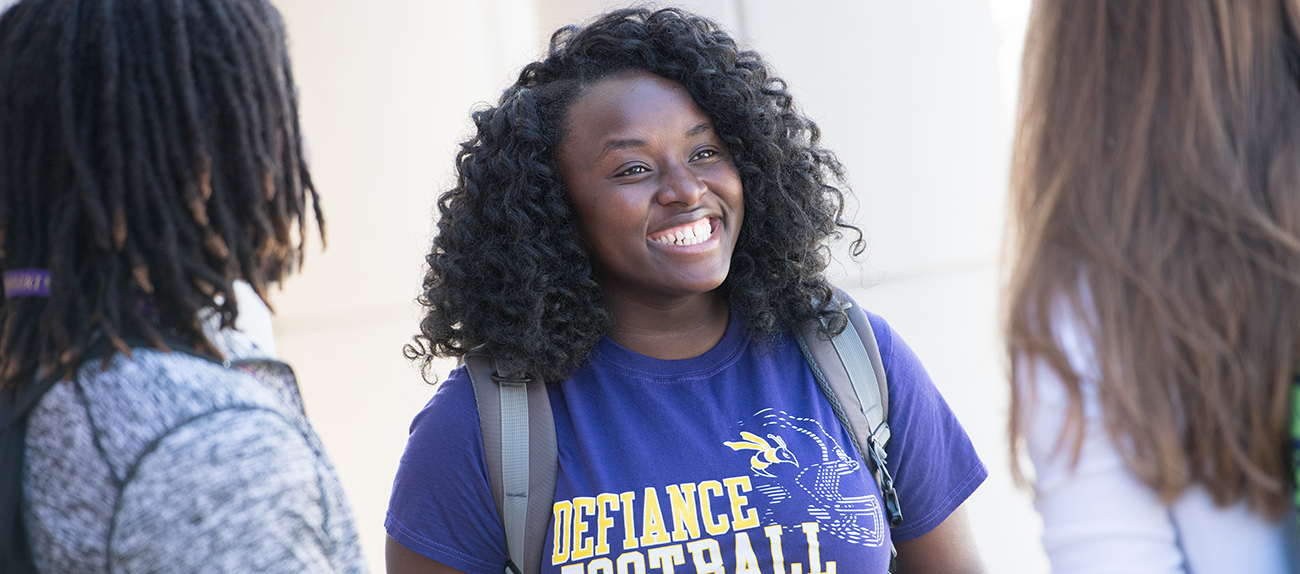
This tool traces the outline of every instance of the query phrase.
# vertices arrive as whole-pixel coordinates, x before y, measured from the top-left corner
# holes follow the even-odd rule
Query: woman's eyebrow
[[[626,139],[611,140],[606,143],[597,158],[598,160],[611,152],[619,150],[647,146],[645,140],[631,138]]]
[[[685,136],[688,137],[692,137],[708,131],[712,131],[712,125],[708,122],[703,122],[686,131]]]
[[[621,139],[611,140],[605,143],[601,152],[597,157],[597,160],[614,151],[639,147],[647,145],[645,140],[634,138]],[[703,122],[685,131],[685,137],[693,137],[712,130],[712,125],[708,122]]]

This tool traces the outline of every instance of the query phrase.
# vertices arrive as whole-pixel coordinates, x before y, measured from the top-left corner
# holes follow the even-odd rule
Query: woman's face
[[[587,88],[568,110],[566,136],[557,150],[557,160],[598,278],[607,296],[629,297],[646,303],[713,291],[725,280],[744,217],[743,192],[736,168],[711,121],[680,84],[646,72],[632,72],[608,78]]]

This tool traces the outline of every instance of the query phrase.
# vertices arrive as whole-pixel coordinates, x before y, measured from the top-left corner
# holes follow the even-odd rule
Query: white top
[[[274,340],[270,310],[257,294],[251,285],[242,280],[235,280],[233,286],[239,312],[235,322],[235,329],[250,340],[257,347],[259,358],[276,358],[277,354]],[[207,323],[206,331],[210,337],[220,336],[220,324],[215,314],[207,313],[204,319]]]
[[[1099,375],[1092,343],[1072,312],[1060,305],[1054,312],[1054,329],[1073,368],[1084,376],[1082,382],[1084,424],[1082,448],[1077,466],[1071,466],[1070,448],[1056,449],[1064,428],[1069,401],[1062,381],[1044,361],[1021,362],[1022,372],[1032,369],[1033,378],[1017,380],[1018,391],[1025,394],[1030,380],[1037,384],[1028,417],[1027,450],[1035,468],[1036,505],[1044,520],[1043,542],[1055,574],[1107,573],[1280,574],[1300,570],[1296,560],[1298,540],[1294,511],[1276,523],[1249,511],[1244,503],[1224,508],[1216,507],[1204,488],[1192,488],[1172,505],[1163,504],[1154,491],[1129,471],[1107,432],[1095,383]]]

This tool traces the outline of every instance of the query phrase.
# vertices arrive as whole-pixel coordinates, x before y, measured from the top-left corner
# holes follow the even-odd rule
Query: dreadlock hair
[[[308,196],[323,239],[323,219],[302,153],[296,97],[280,15],[266,0],[23,0],[0,16],[0,269],[45,268],[52,274],[49,298],[8,298],[0,307],[0,388],[15,388],[41,368],[68,376],[101,336],[117,351],[129,355],[128,337],[167,351],[166,338],[221,357],[203,332],[200,316],[217,316],[223,326],[232,326],[238,311],[232,281],[245,279],[265,301],[267,283],[281,280],[303,258]]]
[[[744,190],[745,219],[726,280],[720,288],[746,322],[752,339],[768,339],[779,329],[791,329],[818,319],[836,333],[843,330],[847,316],[833,301],[833,288],[822,274],[831,257],[826,242],[846,228],[857,234],[851,248],[855,256],[863,250],[862,232],[843,221],[843,193],[827,180],[843,185],[843,169],[833,153],[820,147],[818,127],[796,109],[786,86],[757,52],[739,50],[735,41],[710,20],[676,9],[612,11],[583,26],[563,27],[552,36],[547,57],[524,67],[515,83],[505,90],[497,105],[472,113],[478,133],[462,144],[456,158],[457,184],[438,201],[440,216],[419,301],[427,310],[418,334],[405,348],[407,358],[420,361],[428,379],[429,364],[437,356],[460,357],[476,345],[489,345],[502,372],[527,373],[545,380],[563,379],[583,363],[612,321],[583,243],[554,153],[565,136],[568,109],[588,85],[626,71],[645,71],[682,84],[713,123],[735,162]]]

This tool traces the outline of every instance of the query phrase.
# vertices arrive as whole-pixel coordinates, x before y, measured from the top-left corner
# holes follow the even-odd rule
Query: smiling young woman
[[[525,374],[546,383],[560,453],[550,535],[544,546],[541,573],[886,572],[894,542],[900,567],[909,572],[979,572],[961,505],[987,475],[968,439],[910,349],[880,317],[871,316],[890,386],[889,469],[896,477],[906,519],[895,528],[885,524],[880,490],[821,390],[791,333],[815,321],[824,333],[843,331],[847,318],[824,275],[827,240],[854,228],[841,220],[841,169],[833,154],[818,145],[817,126],[795,111],[791,97],[757,54],[743,51],[711,22],[678,10],[612,12],[587,25],[557,31],[546,59],[528,65],[496,106],[474,113],[478,134],[461,146],[458,185],[444,195],[422,299],[427,314],[407,355],[428,365],[433,356],[461,357],[480,344],[491,351],[501,375]],[[507,569],[505,534],[489,485],[473,390],[465,368],[452,371],[416,420],[394,485],[387,523],[389,571],[497,574]]]
[[[555,156],[593,267],[614,322],[605,335],[620,345],[660,359],[684,359],[700,355],[720,341],[728,322],[727,303],[718,288],[726,279],[744,217],[743,191],[737,171],[712,123],[681,85],[646,72],[634,71],[616,75],[592,85],[570,106],[567,132]]]

